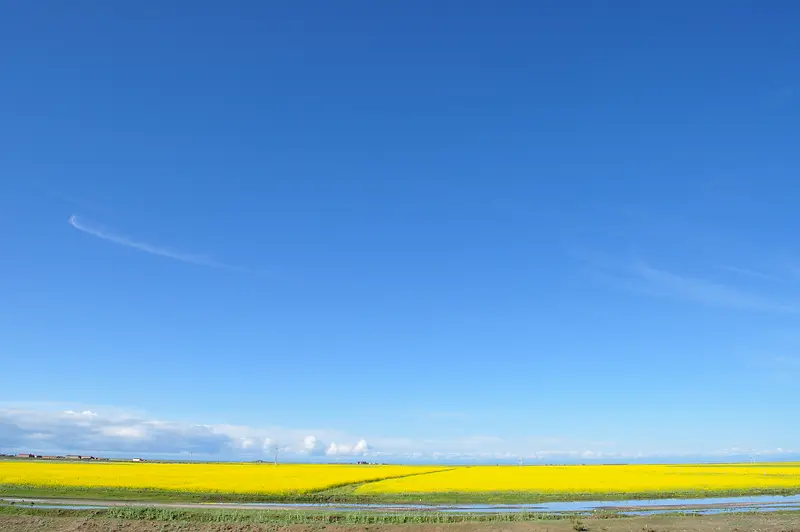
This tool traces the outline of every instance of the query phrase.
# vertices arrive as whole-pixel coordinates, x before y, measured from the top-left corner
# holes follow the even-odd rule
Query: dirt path
[[[119,520],[96,517],[0,516],[0,529],[4,532],[104,532],[111,531],[134,532],[259,532],[263,531],[310,532],[351,532],[361,531],[380,532],[573,532],[580,530],[593,532],[800,532],[800,514],[750,515],[740,514],[693,517],[660,516],[611,519],[583,519],[580,526],[569,520],[534,522],[496,523],[415,524],[403,525],[276,525]]]

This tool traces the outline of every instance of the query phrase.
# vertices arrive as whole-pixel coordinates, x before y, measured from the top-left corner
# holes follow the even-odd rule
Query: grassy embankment
[[[158,521],[181,521],[197,523],[213,523],[306,524],[389,524],[422,523],[495,522],[548,521],[568,518],[561,515],[535,513],[481,514],[448,514],[436,512],[369,512],[365,511],[341,512],[321,510],[240,510],[218,509],[189,509],[126,507],[87,510],[49,509],[0,505],[0,515],[22,515],[97,518]],[[613,513],[603,518],[616,517]]]
[[[478,514],[450,514],[415,512],[400,514],[357,512],[346,513],[278,511],[192,510],[134,508],[114,508],[106,510],[76,510],[38,509],[0,506],[0,529],[13,531],[51,530],[55,531],[92,530],[99,532],[107,530],[148,531],[274,531],[279,530],[303,532],[324,529],[339,531],[362,530],[368,525],[374,530],[397,530],[442,532],[447,529],[456,532],[496,531],[499,526],[508,531],[586,532],[595,530],[606,532],[717,532],[721,530],[751,530],[783,532],[800,531],[800,512],[736,513],[703,516],[692,514],[678,514],[629,517],[611,513],[600,513],[587,516],[546,515],[525,513],[484,515]]]

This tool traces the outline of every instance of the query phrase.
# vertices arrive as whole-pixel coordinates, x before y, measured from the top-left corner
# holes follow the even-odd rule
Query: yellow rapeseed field
[[[778,464],[673,465],[621,465],[563,466],[487,466],[465,467],[424,475],[368,483],[358,488],[355,494],[439,493],[468,492],[529,492],[545,494],[593,493],[599,495],[613,493],[713,492],[759,490],[800,489],[800,463],[784,463]]]
[[[668,493],[800,489],[800,463],[764,464],[678,465],[510,466],[437,467],[403,466],[253,464],[219,463],[178,464],[172,463],[82,463],[27,461],[0,461],[0,484],[51,487],[153,489],[179,492],[238,493],[273,495],[307,493],[337,486],[367,482],[356,488],[355,495],[372,495],[500,492],[533,493],[544,495]]]
[[[441,467],[347,465],[316,465],[208,463],[187,464],[155,463],[79,463],[27,461],[0,461],[0,484],[28,485],[32,486],[149,489],[189,492],[250,493],[268,494],[301,493],[365,481],[437,470]]]

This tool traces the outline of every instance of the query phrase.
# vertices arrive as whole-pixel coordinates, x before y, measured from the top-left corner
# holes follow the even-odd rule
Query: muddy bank
[[[800,532],[800,514],[748,515],[744,514],[691,517],[662,515],[647,517],[630,517],[614,519],[583,519],[578,523],[567,519],[558,521],[499,523],[412,524],[402,525],[290,525],[211,523],[117,520],[98,517],[0,516],[0,530],[7,532],[108,532],[112,531],[135,532],[187,532],[191,531],[208,532],[257,532],[266,531],[307,532],[355,532],[359,531],[382,532],[573,532],[577,530],[605,532],[715,532],[726,531],[749,532]]]

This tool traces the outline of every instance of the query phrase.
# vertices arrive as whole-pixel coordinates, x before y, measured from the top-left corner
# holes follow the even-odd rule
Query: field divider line
[[[388,480],[433,474],[446,472],[455,470],[456,468],[452,467],[443,469],[431,471],[427,471],[416,473],[411,473],[399,475],[394,475],[385,477],[339,484],[305,492],[308,494],[320,495],[327,491],[352,486],[356,488],[366,484],[374,483]]]

